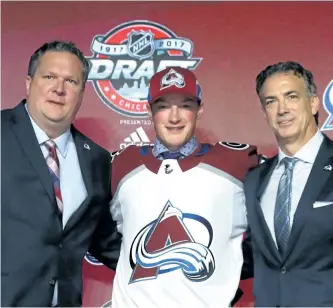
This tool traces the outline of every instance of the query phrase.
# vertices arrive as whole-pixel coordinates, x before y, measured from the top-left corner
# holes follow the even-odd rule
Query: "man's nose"
[[[59,80],[59,78],[56,83],[54,88],[54,92],[55,92],[59,95],[64,95],[65,93],[65,85],[63,80]]]
[[[278,102],[278,113],[282,115],[288,112],[289,108],[288,110],[288,106],[286,100],[287,99],[282,99],[282,100]]]
[[[169,120],[170,123],[175,123],[173,124],[180,122],[181,119],[179,109],[177,106],[172,106],[170,111]]]

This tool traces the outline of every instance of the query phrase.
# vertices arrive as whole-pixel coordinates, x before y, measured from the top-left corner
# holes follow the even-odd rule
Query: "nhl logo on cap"
[[[184,78],[184,76],[180,73],[174,70],[175,69],[170,69],[169,72],[164,75],[161,80],[161,86],[160,90],[162,90],[171,86],[175,86],[178,88],[183,88],[186,84]]]

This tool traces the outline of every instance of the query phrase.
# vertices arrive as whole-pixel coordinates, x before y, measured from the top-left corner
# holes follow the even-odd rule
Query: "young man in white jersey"
[[[131,147],[113,154],[112,173],[112,192],[111,213],[123,238],[122,246],[113,287],[112,308],[149,307],[197,307],[221,308],[230,306],[238,288],[243,261],[242,250],[242,238],[247,226],[243,188],[242,181],[248,169],[258,164],[258,155],[255,147],[245,144],[220,142],[213,146],[208,144],[200,144],[195,136],[196,121],[203,115],[203,105],[200,87],[196,77],[192,71],[177,67],[172,67],[159,72],[151,78],[149,92],[149,112],[156,131],[155,146]]]

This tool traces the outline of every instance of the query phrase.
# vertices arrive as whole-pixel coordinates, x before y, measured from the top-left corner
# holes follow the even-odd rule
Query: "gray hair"
[[[317,87],[314,81],[313,74],[298,63],[291,61],[286,62],[280,62],[276,64],[268,66],[261,72],[260,72],[256,78],[256,91],[259,96],[259,94],[263,85],[267,78],[277,73],[292,73],[296,76],[303,79],[308,93],[309,97],[316,96],[317,94]]]

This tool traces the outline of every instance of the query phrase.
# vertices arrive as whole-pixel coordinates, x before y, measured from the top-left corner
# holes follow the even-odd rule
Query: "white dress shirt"
[[[60,182],[60,187],[63,205],[63,212],[62,216],[63,228],[64,228],[70,217],[78,208],[87,196],[87,191],[83,179],[80,167],[75,144],[70,130],[68,130],[61,135],[53,140],[56,144],[57,155],[59,160]],[[48,151],[44,143],[50,139],[47,135],[37,124],[30,115],[26,106],[25,106],[28,113],[35,133],[45,160],[48,155]],[[57,300],[57,285],[56,283],[52,304],[56,306]]]
[[[294,168],[292,180],[292,190],[290,214],[290,227],[292,227],[295,213],[300,199],[307,181],[316,157],[323,140],[323,134],[318,130],[316,134],[293,156],[298,159]],[[274,227],[274,217],[275,203],[280,179],[285,169],[284,164],[280,161],[287,156],[279,147],[278,162],[271,176],[267,186],[263,194],[260,202],[265,219],[274,241],[276,245],[276,242]]]

